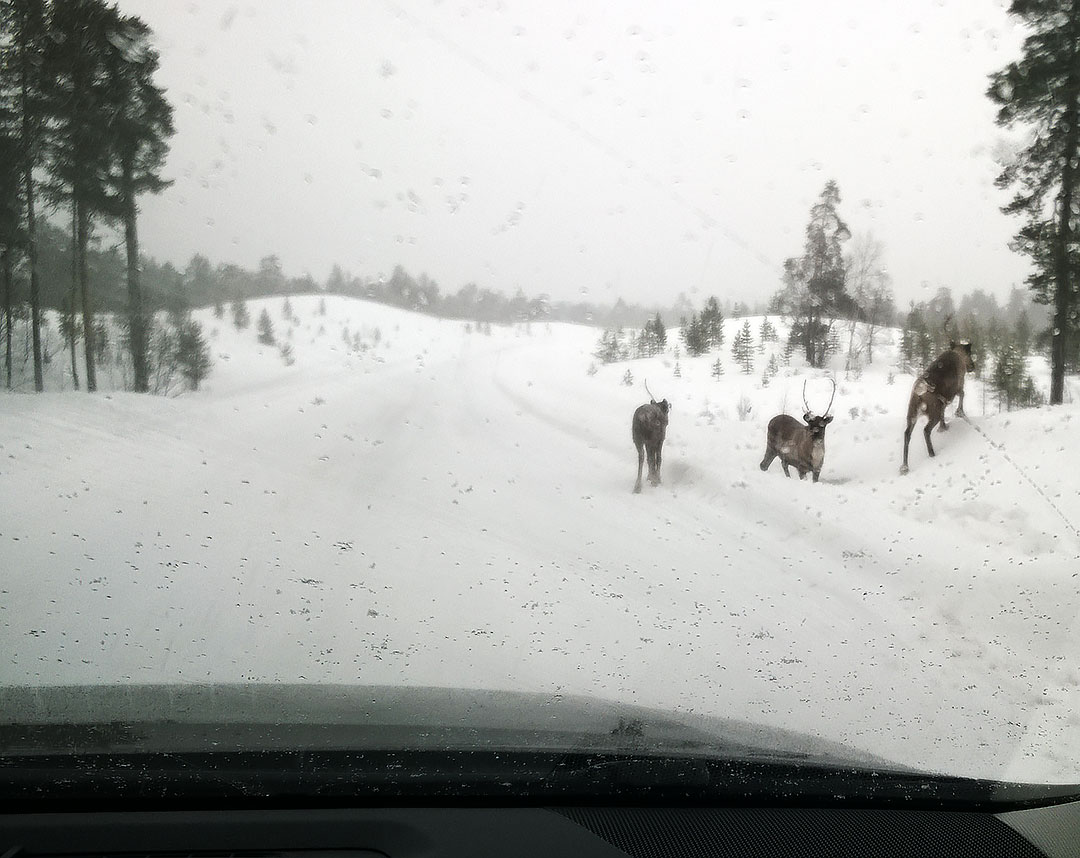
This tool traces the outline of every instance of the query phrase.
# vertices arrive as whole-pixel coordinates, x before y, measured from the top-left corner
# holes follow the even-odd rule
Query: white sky
[[[422,2],[418,0],[225,3],[121,0],[123,10],[141,15],[155,32],[162,57],[161,80],[175,105],[177,130],[166,172],[176,183],[160,197],[143,199],[140,232],[145,252],[183,267],[194,252],[253,267],[263,255],[278,253],[286,272],[324,279],[335,261],[359,276],[387,274],[397,262],[455,292],[464,283],[556,297],[669,301],[679,293],[756,301],[776,291],[782,259],[800,253],[808,209],[829,177],[838,180],[843,197],[841,212],[856,234],[870,232],[883,243],[899,301],[927,297],[942,284],[960,293],[981,287],[1002,296],[1026,275],[1027,263],[1006,248],[1018,224],[998,211],[1009,195],[994,188],[994,144],[1005,137],[984,94],[987,74],[1017,56],[1021,36],[998,2],[651,2]]]

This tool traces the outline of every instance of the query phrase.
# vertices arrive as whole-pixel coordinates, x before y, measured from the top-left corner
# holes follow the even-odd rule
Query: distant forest
[[[266,255],[253,271],[230,263],[217,264],[197,253],[182,270],[142,254],[140,262],[145,305],[149,311],[167,310],[176,313],[233,301],[296,294],[334,294],[360,298],[439,316],[505,324],[540,319],[610,326],[638,326],[658,312],[671,319],[689,316],[695,309],[684,293],[671,306],[630,304],[620,298],[609,304],[550,300],[549,295],[527,296],[520,289],[513,295],[468,283],[454,292],[443,292],[437,282],[424,274],[414,276],[398,265],[388,278],[360,277],[335,266],[323,283],[306,274],[299,276],[286,274],[277,255]],[[73,254],[70,232],[48,222],[40,223],[37,244],[42,307],[62,312],[70,306]],[[121,314],[127,310],[126,261],[121,248],[97,240],[87,251],[89,282],[97,311]],[[14,280],[14,304],[26,305],[29,287],[24,272],[17,270]],[[724,307],[730,315],[745,315],[765,308],[730,302]]]

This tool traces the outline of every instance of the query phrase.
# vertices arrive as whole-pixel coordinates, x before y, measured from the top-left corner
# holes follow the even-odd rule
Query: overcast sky
[[[195,252],[251,267],[274,252],[288,274],[308,273],[323,282],[335,262],[359,276],[387,275],[398,262],[415,274],[425,272],[449,292],[470,281],[486,287],[566,298],[669,301],[684,290],[697,302],[709,295],[762,301],[777,289],[783,259],[800,253],[809,208],[830,177],[840,183],[843,215],[855,234],[871,233],[881,242],[899,300],[927,297],[942,284],[960,293],[981,287],[1002,296],[1027,273],[1027,263],[1006,248],[1018,223],[998,212],[1008,195],[994,188],[995,150],[1010,136],[996,127],[985,93],[988,73],[1016,57],[1022,35],[999,3],[949,0],[780,2],[624,2],[368,0],[240,3],[120,0],[122,10],[140,15],[153,28],[162,58],[160,77],[175,107],[177,130],[166,172],[176,183],[160,196],[143,198],[140,232],[145,252],[183,267]]]

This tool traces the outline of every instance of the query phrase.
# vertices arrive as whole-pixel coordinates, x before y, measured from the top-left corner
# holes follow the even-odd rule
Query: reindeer
[[[921,412],[928,416],[924,434],[929,457],[935,457],[935,452],[931,440],[931,430],[940,422],[942,430],[948,430],[948,425],[945,419],[945,408],[955,396],[959,398],[955,416],[963,418],[964,385],[966,373],[976,369],[970,342],[965,341],[950,341],[949,350],[941,354],[915,382],[910,396],[904,440],[903,463],[899,473],[907,475],[909,445],[913,430]]]
[[[642,470],[646,454],[648,455],[648,478],[651,485],[656,486],[660,485],[661,451],[666,435],[670,403],[665,399],[658,403],[649,391],[646,381],[645,388],[650,397],[650,403],[639,406],[635,411],[632,422],[632,437],[637,450],[638,458],[637,478],[633,491],[640,494],[642,485]]]
[[[814,416],[806,399],[806,380],[803,386],[803,400],[806,410],[803,417],[805,426],[794,417],[785,414],[777,415],[769,421],[767,432],[767,445],[764,457],[760,464],[761,471],[767,471],[776,457],[780,457],[785,476],[790,477],[789,464],[798,470],[800,479],[804,479],[807,472],[813,472],[813,482],[818,482],[824,458],[824,436],[826,427],[833,419],[829,412],[835,396],[836,386],[835,380],[831,379],[832,383],[832,394],[824,415]]]

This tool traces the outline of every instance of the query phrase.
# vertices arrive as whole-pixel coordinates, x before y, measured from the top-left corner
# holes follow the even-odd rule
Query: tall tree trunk
[[[82,203],[77,202],[77,241],[76,256],[82,311],[85,360],[86,387],[88,392],[97,392],[95,365],[93,317],[91,305],[86,251],[89,238],[89,217]]]
[[[133,185],[131,160],[125,160],[123,167],[123,186],[125,237],[127,260],[130,347],[132,355],[134,374],[134,391],[139,392],[148,392],[149,388],[145,319],[140,280],[136,223],[137,215]]]
[[[27,216],[27,257],[29,269],[32,339],[35,392],[40,392],[44,390],[41,332],[41,312],[40,289],[37,266],[37,250],[35,234],[34,193],[32,169],[28,167],[25,174],[25,188]]]
[[[13,288],[11,255],[10,248],[5,248],[2,252],[2,263],[4,279],[4,306],[3,310],[5,330],[5,364],[7,389],[11,390],[13,385],[12,378],[12,345],[13,323]]]
[[[77,206],[72,200],[72,217],[71,274],[68,303],[69,310],[68,341],[71,365],[71,369],[74,389],[78,390],[80,386],[78,374],[76,349],[77,345],[77,340],[75,323],[78,288],[77,245],[78,228],[77,223]]]
[[[1067,342],[1071,322],[1069,312],[1074,299],[1069,262],[1069,248],[1072,241],[1072,210],[1077,178],[1076,161],[1080,144],[1080,130],[1077,126],[1080,91],[1080,72],[1077,68],[1078,42],[1080,38],[1080,2],[1072,2],[1070,10],[1070,60],[1066,86],[1068,102],[1063,120],[1067,128],[1062,170],[1061,189],[1058,199],[1056,215],[1057,225],[1055,247],[1055,308],[1053,333],[1051,345],[1051,374],[1050,405],[1061,404],[1064,400],[1064,383]]]
[[[35,233],[35,205],[33,171],[33,165],[28,158],[24,168],[25,195],[26,199],[27,251],[29,270],[31,317],[33,344],[33,356],[35,389],[38,393],[44,390],[42,350],[40,330],[41,322],[40,290],[37,267],[37,251]],[[30,87],[29,81],[30,69],[30,50],[26,40],[26,23],[25,18],[21,28],[23,41],[20,45],[20,65],[21,115],[22,137],[24,145],[28,145],[31,138],[29,107]]]

